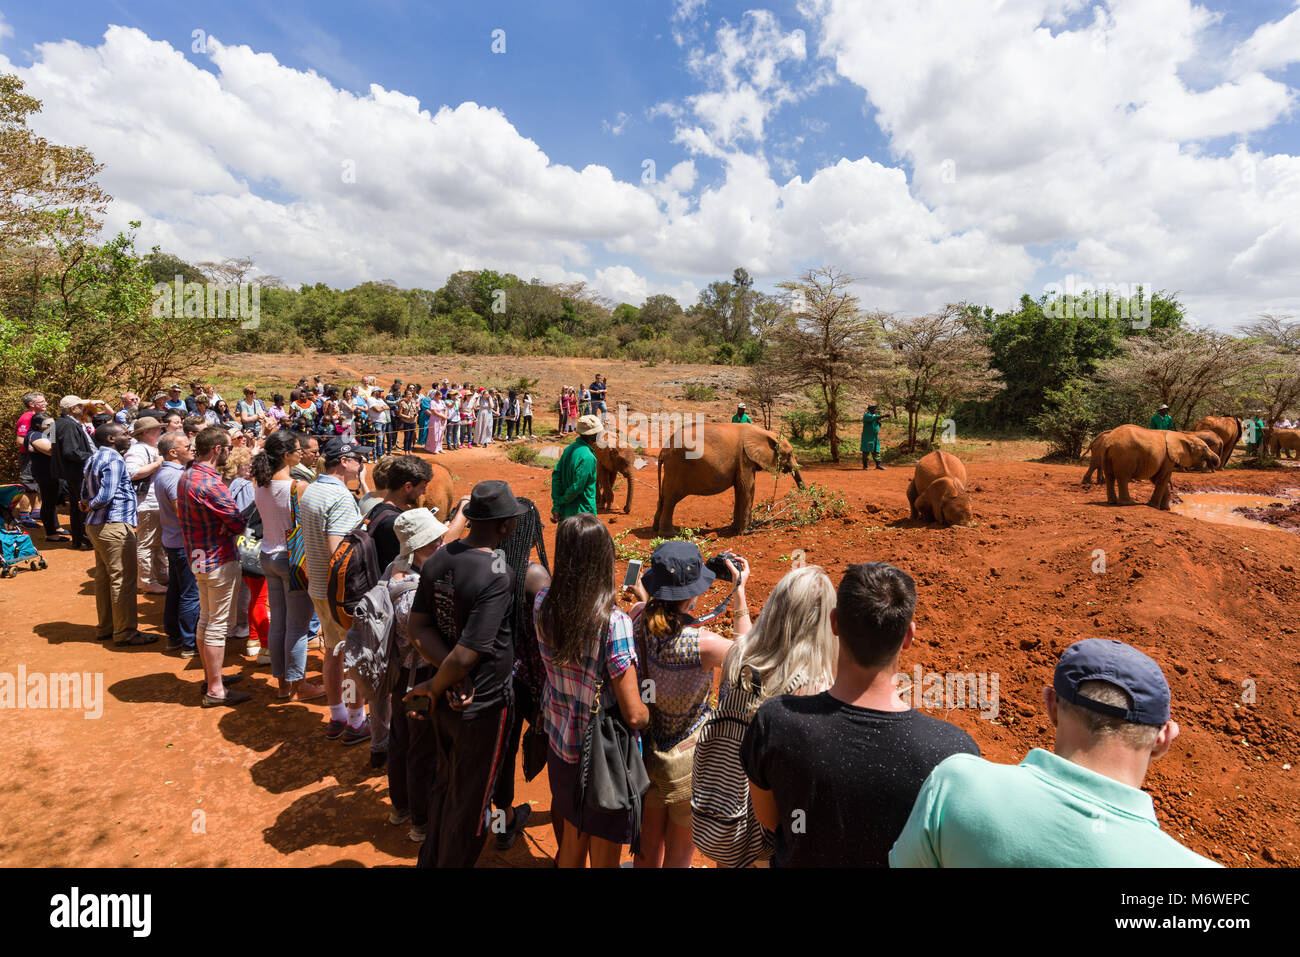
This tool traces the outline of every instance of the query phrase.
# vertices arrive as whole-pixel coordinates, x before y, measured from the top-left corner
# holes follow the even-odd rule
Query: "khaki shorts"
[[[656,808],[667,808],[669,820],[674,824],[683,828],[688,828],[692,826],[692,813],[689,799],[669,805],[664,804],[662,793],[658,787],[652,785],[643,798],[643,807],[647,809]]]
[[[331,654],[335,653],[335,649],[346,640],[347,631],[333,619],[330,611],[328,599],[318,598],[312,596],[312,602],[321,626],[321,634],[325,650]]]

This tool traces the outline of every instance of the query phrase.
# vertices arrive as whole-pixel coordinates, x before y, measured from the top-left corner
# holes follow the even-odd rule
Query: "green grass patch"
[[[684,398],[688,401],[697,401],[701,402],[714,401],[716,398],[716,388],[711,385],[707,385],[696,383],[686,383],[683,387]]]

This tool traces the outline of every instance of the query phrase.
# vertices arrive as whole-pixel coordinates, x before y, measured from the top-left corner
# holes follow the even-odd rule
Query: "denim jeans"
[[[388,453],[387,440],[389,437],[387,431],[387,423],[377,422],[373,424],[375,439],[376,458]]]
[[[200,609],[198,585],[182,547],[165,549],[168,557],[169,575],[164,607],[164,628],[171,644],[179,644],[189,649],[196,648],[196,630]]]
[[[305,676],[309,624],[314,611],[308,591],[289,591],[290,567],[287,550],[272,555],[261,554],[261,563],[266,579],[270,618],[269,637],[272,677],[290,682],[302,680]]]

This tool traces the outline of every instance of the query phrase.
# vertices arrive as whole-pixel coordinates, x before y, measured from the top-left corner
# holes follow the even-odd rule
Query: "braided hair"
[[[550,571],[542,529],[542,521],[535,503],[526,497],[519,497],[518,501],[525,511],[519,516],[515,532],[499,546],[514,573],[513,633],[515,637],[516,670],[522,680],[536,694],[540,694],[544,670],[536,640],[529,640],[532,636],[532,609],[526,595],[526,578],[533,546],[537,548],[540,565]]]

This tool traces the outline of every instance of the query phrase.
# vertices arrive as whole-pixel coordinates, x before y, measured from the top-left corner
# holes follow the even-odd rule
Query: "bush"
[[[1030,425],[1049,441],[1048,457],[1062,457],[1074,459],[1081,457],[1085,445],[1096,429],[1097,420],[1096,407],[1087,382],[1079,379],[1068,380],[1059,390],[1045,390],[1046,408],[1030,420]]]
[[[534,447],[526,445],[512,445],[507,451],[507,456],[510,461],[521,464],[534,464],[538,457],[538,450]]]
[[[810,483],[802,489],[794,488],[787,492],[778,502],[762,504],[753,509],[746,534],[761,530],[792,528],[814,524],[825,519],[842,517],[848,514],[848,507],[842,495],[821,485]]]
[[[686,383],[683,387],[684,398],[688,401],[712,401],[716,399],[716,389],[714,386],[695,383]]]

